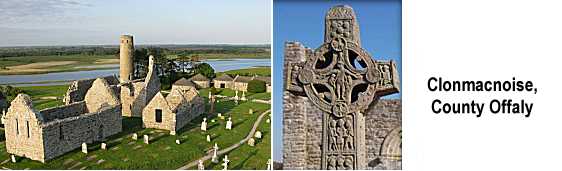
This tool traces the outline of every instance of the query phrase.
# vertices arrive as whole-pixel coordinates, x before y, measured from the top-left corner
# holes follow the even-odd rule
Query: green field
[[[35,86],[17,87],[23,90],[25,94],[29,95],[33,102],[34,109],[39,110],[45,109],[47,108],[59,106],[63,104],[62,99],[68,89],[68,85],[52,85],[48,86]],[[7,96],[8,103],[16,97],[14,96]]]
[[[12,57],[8,57],[0,58],[0,75],[10,75],[33,74],[37,74],[55,72],[62,72],[73,71],[90,70],[101,69],[99,68],[91,67],[97,65],[106,69],[112,67],[102,66],[108,64],[118,64],[118,57],[114,55],[72,55],[58,56],[52,55],[54,56],[32,56]],[[43,66],[40,64],[46,62],[68,62],[71,64],[54,64],[50,66]],[[24,66],[31,63],[38,64],[35,66]]]
[[[271,67],[253,67],[251,68],[239,69],[235,70],[231,70],[217,73],[217,75],[223,74],[225,73],[230,75],[234,75],[251,76],[255,75],[262,76],[271,76]]]

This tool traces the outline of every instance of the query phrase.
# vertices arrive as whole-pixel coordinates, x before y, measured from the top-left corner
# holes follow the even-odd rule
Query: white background
[[[474,0],[403,0],[403,7],[403,169],[409,170],[562,170],[562,111],[562,90],[562,1]],[[511,80],[514,75],[519,80],[532,80],[538,90],[538,94],[526,93],[489,93],[444,93],[430,92],[427,87],[427,81],[430,76],[441,77],[451,80]],[[431,103],[436,97],[444,101],[469,102],[473,99],[486,104],[486,113],[480,118],[470,115],[434,115],[431,110]],[[516,101],[523,99],[535,103],[530,118],[526,118],[521,115],[493,115],[488,112],[488,102],[494,98],[500,99],[510,98]]]

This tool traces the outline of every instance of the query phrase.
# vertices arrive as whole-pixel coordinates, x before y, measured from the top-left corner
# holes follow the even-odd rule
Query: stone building
[[[175,135],[176,131],[182,128],[194,118],[205,112],[205,104],[203,100],[199,95],[193,83],[183,78],[173,83],[171,91],[165,98],[159,91],[144,109],[142,117],[143,121],[143,126],[146,128],[153,128],[169,130],[171,135]]]
[[[234,90],[243,91],[247,91],[248,84],[252,79],[253,81],[254,77],[241,76],[237,75],[233,80],[233,85],[232,89]]]
[[[127,82],[133,80],[134,66],[133,56],[134,50],[133,36],[129,35],[122,35],[120,38],[120,81],[123,82]]]
[[[30,97],[25,94],[20,94],[11,102],[11,106],[6,114],[2,119],[5,126],[6,145],[7,153],[15,155],[25,157],[38,161],[43,162],[64,154],[80,147],[82,143],[91,143],[97,141],[104,141],[106,137],[116,134],[122,131],[121,110],[121,105],[118,98],[106,80],[102,78],[98,78],[93,82],[91,87],[86,94],[83,101],[73,103],[57,107],[45,109],[40,111],[35,110]]]
[[[199,89],[205,88],[209,88],[210,86],[210,79],[209,79],[201,74],[196,74],[196,75],[190,78],[189,81],[193,82],[197,87]]]
[[[379,98],[399,91],[400,84],[396,64],[392,61],[385,61],[375,60],[362,48],[359,33],[359,26],[353,9],[348,6],[335,6],[328,11],[325,20],[324,42],[318,49],[312,50],[297,42],[289,42],[285,43],[284,62],[284,73],[285,87],[283,104],[283,169],[331,170],[336,169],[401,169],[401,99],[393,100]]]
[[[146,105],[160,90],[161,86],[159,78],[156,72],[154,61],[154,57],[150,55],[149,59],[149,63],[148,72],[146,78],[142,79],[138,79],[124,82],[121,82],[120,97],[122,105],[122,115],[132,117],[141,117],[143,110]]]
[[[215,88],[230,88],[232,89],[234,85],[233,86],[233,81],[234,79],[228,75],[226,74],[224,74],[220,76],[214,79],[213,78],[213,83]]]
[[[86,94],[91,87],[96,78],[93,79],[75,80],[70,85],[64,97],[63,98],[63,102],[66,104],[70,104],[76,102],[83,101],[85,97]],[[109,76],[103,77],[108,83],[117,96],[119,97],[120,92],[119,79],[114,75]]]

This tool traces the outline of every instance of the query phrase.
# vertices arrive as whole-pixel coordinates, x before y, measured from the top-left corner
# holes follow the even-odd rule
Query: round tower
[[[133,63],[133,55],[134,49],[133,40],[133,36],[129,35],[121,35],[120,38],[120,80],[121,82],[125,82],[129,81],[133,79],[133,70],[134,72]]]

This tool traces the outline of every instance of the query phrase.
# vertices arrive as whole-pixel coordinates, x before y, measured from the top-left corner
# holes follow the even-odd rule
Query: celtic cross
[[[322,122],[323,128],[321,169],[364,169],[366,164],[365,131],[365,121],[363,113],[373,101],[376,101],[379,97],[398,92],[399,88],[399,80],[394,61],[375,61],[361,46],[359,28],[354,11],[351,7],[341,5],[330,8],[325,19],[325,30],[324,43],[311,54],[307,54],[305,62],[291,64],[287,74],[287,90],[294,94],[305,95],[317,107],[324,112]]]

